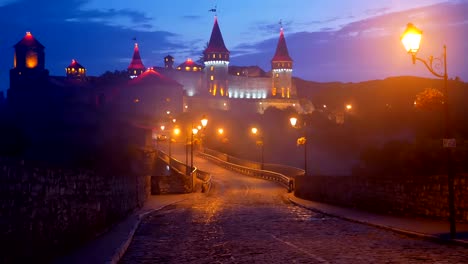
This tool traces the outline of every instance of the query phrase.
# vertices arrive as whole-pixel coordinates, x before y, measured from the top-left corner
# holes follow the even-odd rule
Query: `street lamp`
[[[194,171],[193,170],[193,150],[194,138],[194,134],[195,136],[198,132],[198,129],[196,128],[192,128],[191,135],[191,163],[190,170],[191,168],[190,172]]]
[[[303,175],[307,175],[307,139],[305,135],[305,124],[304,126],[304,136],[301,137],[297,139],[297,145],[303,145],[304,147],[304,170],[305,174]],[[289,120],[291,125],[293,128],[297,128],[297,124],[298,118],[294,117],[291,117]]]
[[[201,121],[200,119],[201,127],[199,124],[198,129],[198,130],[202,132],[200,137],[201,141],[200,145],[202,150],[204,151],[203,145],[204,146],[205,129],[208,123],[208,120],[205,115],[203,115]]]
[[[452,150],[456,145],[455,139],[451,138],[450,119],[449,121],[448,83],[446,51],[446,47],[444,44],[442,58],[435,58],[431,55],[427,61],[418,57],[417,54],[419,50],[422,37],[422,31],[416,27],[412,23],[408,23],[407,27],[401,38],[401,40],[406,50],[412,57],[412,61],[414,65],[418,61],[422,62],[429,71],[435,76],[444,80],[444,132],[443,147],[445,148],[448,183],[449,220],[450,224],[450,237],[453,239],[456,235],[455,210],[454,183],[454,178],[455,174],[452,155]],[[443,74],[439,71],[440,66],[443,66]]]
[[[263,137],[264,136],[260,135],[259,131],[256,127],[252,127],[251,129],[251,133],[256,136],[259,135],[260,138],[261,139],[256,141],[256,145],[261,147],[261,170],[265,169],[264,168],[264,146]]]

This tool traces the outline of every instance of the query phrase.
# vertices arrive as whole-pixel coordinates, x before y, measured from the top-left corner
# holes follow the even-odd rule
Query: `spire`
[[[272,57],[272,62],[291,62],[293,61],[289,55],[287,47],[286,42],[284,35],[283,28],[281,27],[280,33],[280,37],[278,42],[275,54],[273,58]]]
[[[139,51],[138,45],[139,44],[135,43],[133,57],[131,62],[129,66],[128,65],[128,70],[145,70],[145,68],[142,62]]]
[[[229,54],[229,52],[224,43],[224,42],[218,23],[217,16],[215,16],[214,26],[213,27],[210,39],[208,46],[204,52],[205,54],[210,53],[225,53]]]

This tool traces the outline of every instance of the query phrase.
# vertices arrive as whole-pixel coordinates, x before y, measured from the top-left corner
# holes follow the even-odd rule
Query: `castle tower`
[[[72,61],[70,65],[66,68],[66,72],[67,78],[83,80],[86,78],[86,68],[85,68],[74,59],[72,59]]]
[[[23,39],[18,42],[14,47],[14,54],[13,69],[10,70],[10,88],[27,87],[31,87],[31,84],[35,84],[36,87],[47,80],[49,74],[45,67],[45,53],[44,51],[45,47],[37,40],[33,36],[30,32],[27,32]]]
[[[174,59],[175,58],[170,55],[166,55],[168,56],[164,57],[164,61],[165,69],[173,69]]]
[[[132,79],[138,76],[144,72],[145,71],[145,67],[142,62],[139,51],[139,48],[137,43],[135,43],[133,56],[130,64],[127,69],[129,75]]]
[[[277,46],[275,54],[271,61],[272,73],[272,80],[271,97],[287,98],[296,97],[296,92],[292,85],[292,71],[293,61],[289,55],[284,35],[283,28],[281,27],[279,40]]]
[[[211,35],[210,40],[207,47],[204,51],[205,78],[206,90],[213,96],[228,96],[228,71],[229,57],[230,53],[226,47],[219,27],[217,17],[215,16],[214,24]]]

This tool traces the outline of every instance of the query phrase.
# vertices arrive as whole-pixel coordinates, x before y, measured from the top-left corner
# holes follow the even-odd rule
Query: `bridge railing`
[[[212,156],[219,158],[219,159],[227,162],[236,164],[242,166],[260,170],[262,169],[262,163],[257,162],[243,159],[225,154],[226,153],[219,152],[215,150],[205,148],[203,152]],[[305,170],[294,167],[281,164],[263,163],[263,170],[271,171],[285,175],[285,176],[294,178],[300,176],[305,176]]]
[[[198,188],[194,187],[200,185],[202,192],[208,192],[211,188],[212,182],[212,178],[210,173],[198,169],[194,166],[192,172],[190,166],[187,165],[171,156],[171,157],[166,153],[160,150],[157,153],[158,157],[166,163],[174,171],[178,174],[190,176],[192,177],[192,192]]]
[[[260,178],[278,183],[285,187],[289,192],[293,191],[294,186],[294,182],[292,177],[288,177],[282,174],[276,172],[264,170],[256,169],[236,164],[225,161],[221,156],[221,158],[208,154],[209,153],[198,152],[198,155],[201,157],[211,161],[220,166],[229,170],[237,172],[246,175],[255,177]]]

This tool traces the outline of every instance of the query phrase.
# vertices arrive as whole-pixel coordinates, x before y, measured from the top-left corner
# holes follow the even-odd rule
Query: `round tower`
[[[281,27],[279,40],[277,46],[275,54],[271,61],[272,73],[272,85],[270,97],[288,98],[296,97],[296,92],[292,85],[292,77],[293,61],[289,55],[284,35],[283,28]]]
[[[214,24],[211,35],[210,40],[207,47],[203,52],[204,56],[205,74],[206,91],[213,96],[228,96],[228,72],[229,58],[230,52],[226,47],[219,27],[217,17],[215,16]]]

